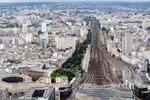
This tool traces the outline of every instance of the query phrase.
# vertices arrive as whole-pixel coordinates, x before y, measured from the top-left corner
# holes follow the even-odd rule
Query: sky
[[[67,1],[72,2],[80,2],[93,1],[103,1],[101,2],[106,1],[120,1],[133,2],[140,1],[138,2],[143,1],[150,1],[150,0],[0,0],[0,3],[15,2],[69,2]]]

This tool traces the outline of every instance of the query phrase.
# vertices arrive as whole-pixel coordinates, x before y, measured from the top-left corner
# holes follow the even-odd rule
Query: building
[[[47,47],[46,39],[42,39],[41,42],[42,48],[46,49]]]
[[[45,72],[35,71],[27,70],[29,71],[22,72],[25,74],[31,77],[42,77],[46,76],[46,73]]]
[[[63,86],[68,85],[68,78],[66,77],[56,77],[56,84],[59,84],[61,86],[62,85]]]
[[[144,20],[142,23],[142,28],[145,29],[149,27],[150,25],[150,20]]]
[[[32,20],[27,20],[26,23],[29,27],[32,23],[31,22],[31,21]]]
[[[18,46],[19,42],[19,38],[15,37],[14,39],[13,37],[13,45]]]
[[[45,33],[47,32],[47,27],[46,23],[42,23],[42,32]]]
[[[132,51],[132,35],[128,33],[126,34],[125,35],[122,39],[122,52],[126,54],[127,55],[131,55]]]
[[[128,88],[122,87],[119,86],[114,84],[112,85],[103,85],[87,84],[82,84],[79,88],[79,92],[87,95],[88,96],[95,97],[99,98],[103,100],[108,100],[113,97],[118,97],[122,98],[120,97],[125,98],[132,99],[133,97],[132,91]]]
[[[23,24],[22,27],[22,32],[27,32],[29,30],[27,28],[27,24]]]
[[[142,100],[150,100],[150,90],[149,92],[147,87],[142,87],[134,85],[134,89],[133,92],[135,95],[137,97]]]
[[[87,35],[88,31],[86,28],[87,27],[82,27],[80,30],[80,36],[83,37]]]
[[[33,39],[33,38],[32,34],[27,34],[26,33],[25,38],[26,43],[31,43]]]
[[[52,86],[46,86],[42,87],[31,87],[27,93],[24,98],[24,100],[55,100],[55,88]]]
[[[57,49],[61,49],[65,50],[71,48],[74,50],[75,50],[76,46],[76,38],[74,37],[58,37],[55,39],[56,43],[56,47]],[[64,44],[65,44],[65,45],[64,46]]]
[[[101,100],[99,98],[87,96],[88,95],[77,92],[75,98],[75,100]]]
[[[117,98],[113,97],[115,98],[110,98],[110,100],[135,100],[133,99],[122,98]]]
[[[116,48],[115,42],[110,39],[108,40],[107,41],[107,50],[108,52],[112,52],[112,49]]]
[[[5,47],[5,45],[4,44],[0,44],[0,50],[4,49]]]
[[[72,92],[72,85],[69,85],[65,86],[60,86],[56,93],[56,97],[57,99],[55,100],[65,100],[69,97]]]
[[[45,33],[43,34],[41,34],[40,37],[40,45],[41,45],[43,49],[47,49],[48,40],[48,36],[47,35],[49,34]]]
[[[86,71],[87,72],[90,60],[90,48],[91,50],[90,44],[86,50],[86,52],[83,59],[82,64],[82,69]]]

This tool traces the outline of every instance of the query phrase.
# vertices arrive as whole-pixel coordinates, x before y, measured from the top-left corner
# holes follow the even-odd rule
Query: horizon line
[[[101,2],[105,3],[105,2],[109,3],[110,1],[110,3],[114,2],[119,3],[141,3],[150,2],[150,1],[141,1],[143,0],[138,1],[134,0],[136,1],[115,1],[117,0],[109,1],[110,0],[106,1],[98,1],[94,0],[96,1],[37,1],[38,2],[34,1],[28,1],[30,2],[21,1],[17,1],[13,2],[9,1],[10,2],[5,1],[7,2],[1,2],[0,0],[0,3],[73,3],[71,2],[76,3],[83,3],[81,2],[85,3],[86,2],[86,3],[91,2],[89,3],[94,2],[92,3],[97,2]]]

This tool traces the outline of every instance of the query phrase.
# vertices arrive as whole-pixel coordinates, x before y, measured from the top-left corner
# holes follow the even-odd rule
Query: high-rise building
[[[72,48],[74,51],[76,47],[76,38],[74,37],[59,37],[57,38],[56,39],[56,48],[59,49],[64,49],[64,50],[68,48]],[[65,44],[65,45],[64,46],[64,44]]]
[[[26,24],[29,26],[31,25],[31,20],[27,20]]]
[[[122,39],[122,52],[126,54],[127,55],[131,55],[132,51],[132,35],[128,33],[126,34],[125,35]]]
[[[145,29],[149,27],[150,27],[150,20],[145,19],[142,23],[142,28]]]
[[[46,25],[47,27],[46,23],[42,23],[42,32],[44,33],[48,32],[47,31]]]
[[[32,34],[27,34],[26,33],[25,38],[26,43],[31,43],[33,39],[33,38]]]
[[[19,39],[17,38],[13,38],[13,45],[18,46],[19,42]]]
[[[47,38],[45,34],[41,34],[40,37],[40,43],[43,49],[47,49],[47,43],[48,45],[47,41]]]
[[[41,43],[42,47],[42,48],[46,49],[47,48],[46,39],[42,39]]]
[[[11,41],[10,43],[11,39],[10,37],[3,37],[3,44],[6,45],[4,46],[8,48],[11,47]]]
[[[27,24],[23,24],[22,27],[22,32],[27,32],[28,28],[27,30]]]

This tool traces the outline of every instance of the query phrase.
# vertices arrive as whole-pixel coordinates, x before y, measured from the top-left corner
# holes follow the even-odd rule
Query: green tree
[[[73,63],[75,61],[75,57],[73,57],[70,59],[70,63]]]
[[[55,77],[51,77],[51,82],[54,83],[56,82],[56,78]]]
[[[15,60],[11,60],[8,62],[12,63],[15,63]]]
[[[42,68],[42,69],[46,69],[46,64],[44,64]]]
[[[33,42],[30,43],[32,44],[38,44],[38,43],[33,41]]]
[[[80,65],[81,62],[78,60],[77,60],[73,63],[76,65]]]
[[[81,70],[81,76],[82,78],[85,72],[84,70]]]
[[[67,70],[65,74],[66,75],[70,77],[75,77],[75,73],[73,71],[69,70]]]
[[[78,71],[80,68],[80,66],[78,65],[75,67]]]
[[[61,77],[61,74],[60,73],[56,73],[55,77],[56,76],[57,77]]]
[[[58,70],[57,68],[57,72],[61,74],[61,75],[65,75],[64,74],[63,68],[59,68]]]
[[[71,63],[67,63],[66,66],[66,68],[71,68],[72,63],[71,65]]]
[[[52,34],[52,32],[48,32],[48,34]]]
[[[40,78],[36,77],[32,77],[32,81],[34,82],[38,80]]]
[[[102,31],[106,31],[106,28],[104,27],[102,27]]]
[[[82,54],[78,54],[77,57],[78,60],[81,60],[83,55]]]
[[[43,34],[43,32],[42,31],[38,31],[38,35]]]
[[[109,35],[109,38],[112,40],[114,40],[114,36],[113,35]]]

